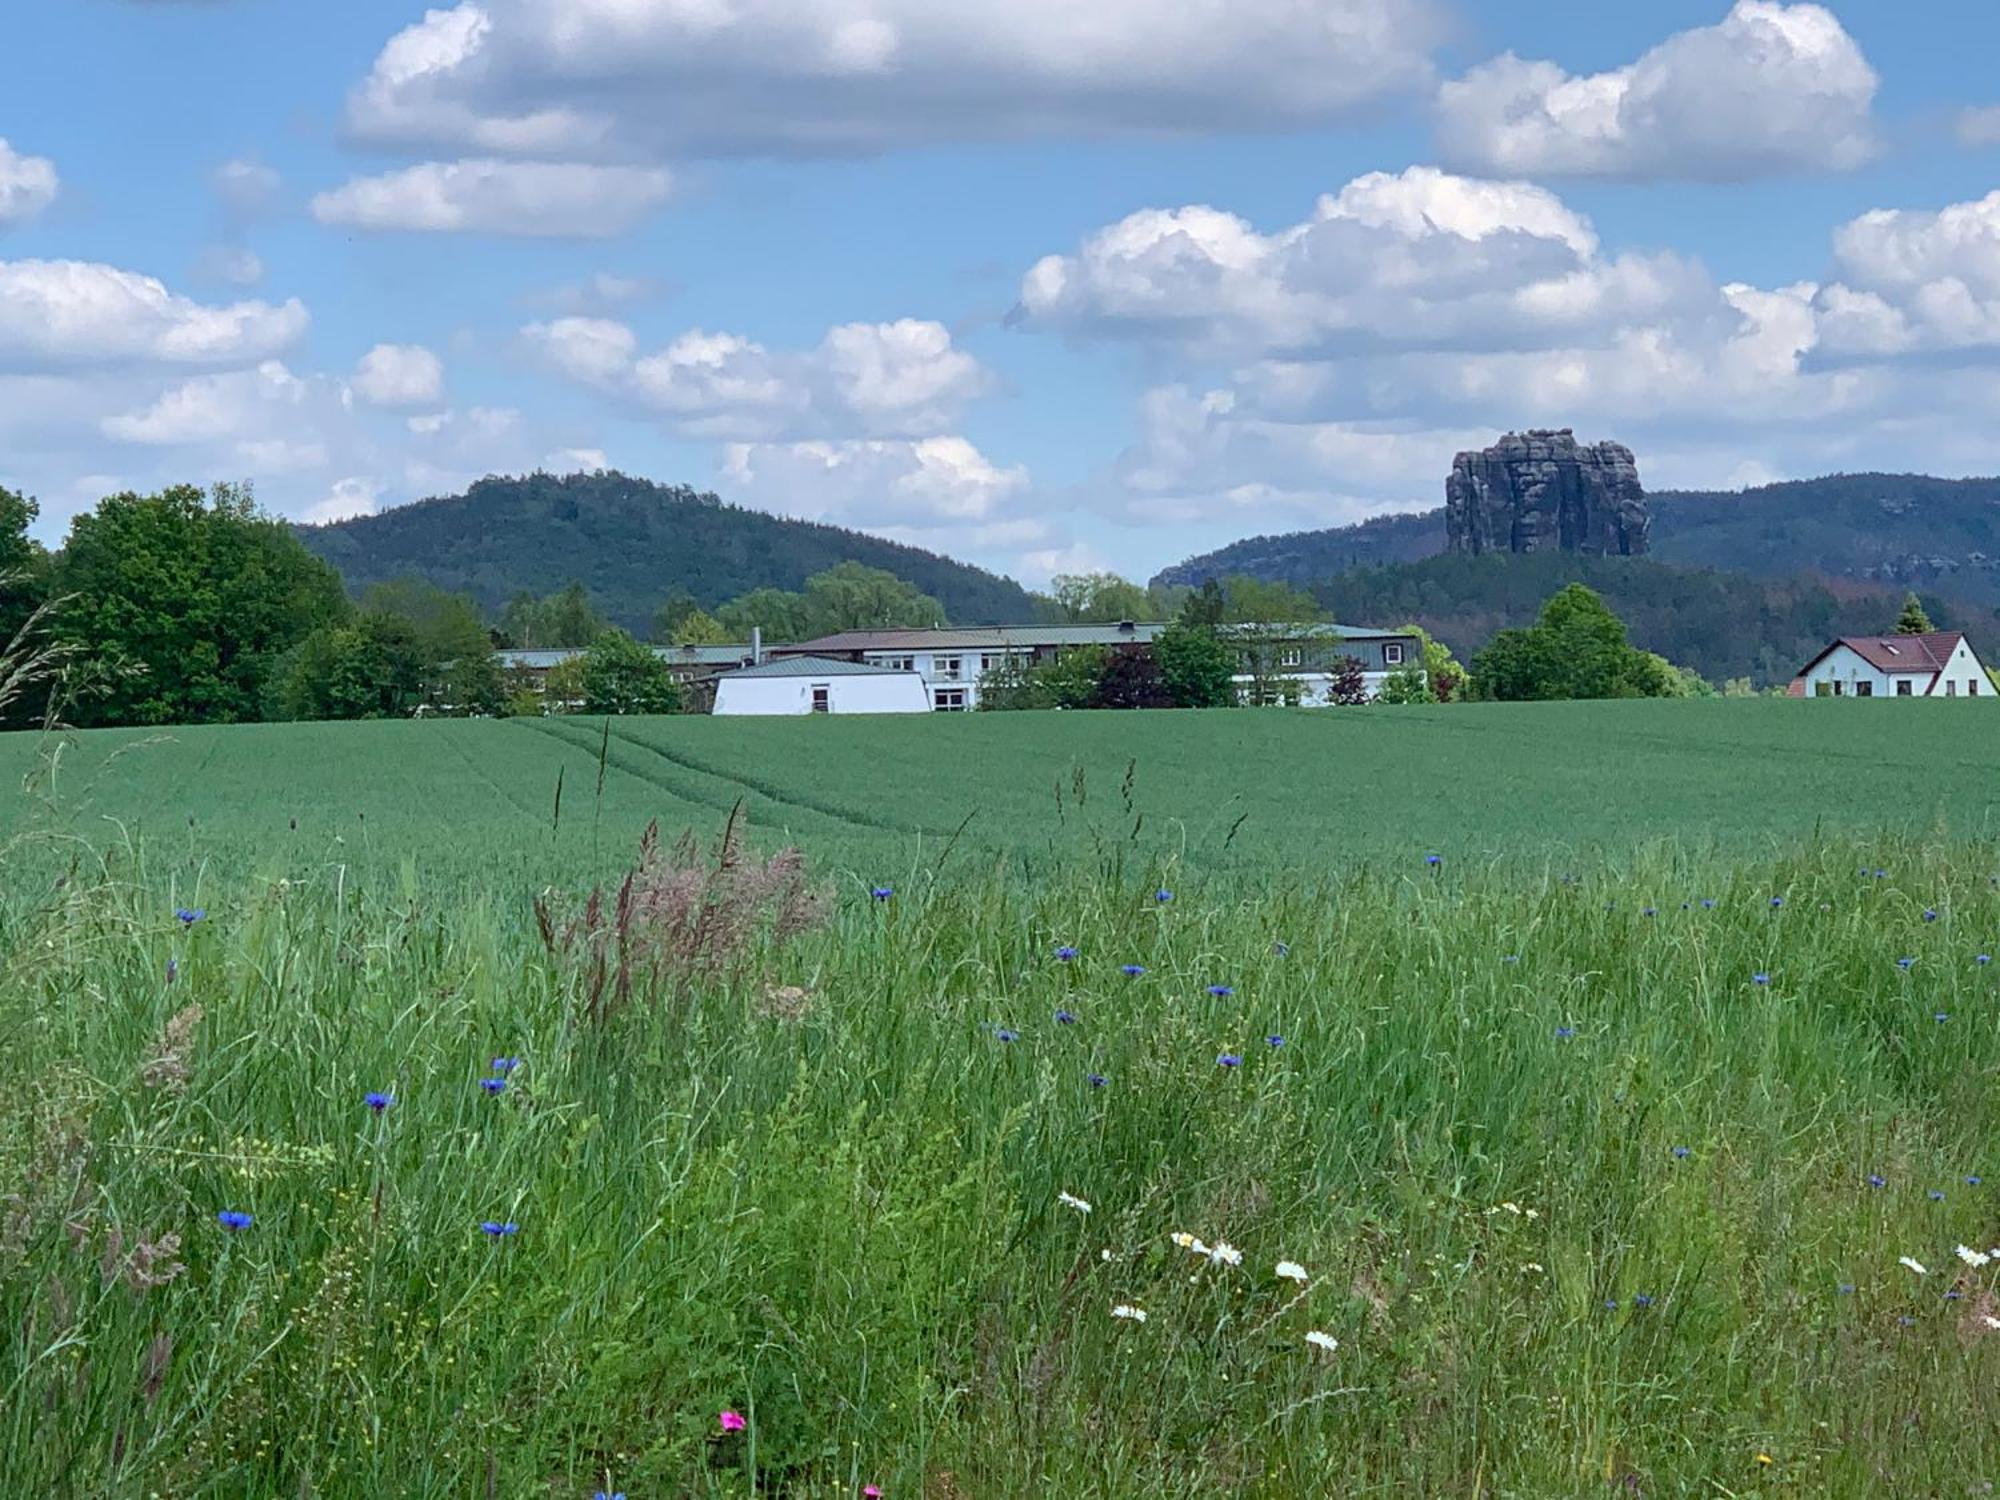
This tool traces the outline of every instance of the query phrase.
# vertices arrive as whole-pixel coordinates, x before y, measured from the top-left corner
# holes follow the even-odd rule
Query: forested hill
[[[1700,672],[1715,684],[1748,676],[1759,688],[1782,684],[1835,635],[1879,633],[1893,628],[1905,594],[1902,587],[1808,577],[1773,578],[1636,559],[1543,552],[1518,556],[1443,556],[1352,571],[1314,585],[1313,593],[1334,618],[1378,624],[1417,623],[1467,657],[1501,630],[1532,624],[1544,600],[1569,582],[1580,581],[1595,589],[1627,624],[1633,643]],[[1925,592],[1924,601],[1939,629],[1965,629],[1985,660],[1996,638],[1991,614]]]
[[[594,606],[611,621],[641,633],[668,595],[683,589],[709,610],[760,586],[796,592],[809,577],[846,560],[889,571],[938,600],[953,624],[1014,622],[1035,617],[1028,593],[1010,579],[927,552],[827,525],[791,520],[725,504],[713,495],[609,472],[483,479],[459,496],[430,499],[352,520],[298,530],[306,546],[338,568],[351,591],[414,573],[448,590],[469,593],[492,615],[517,593],[548,594],[577,579],[588,587]]]
[[[1895,588],[1914,588],[1989,607],[2000,606],[2000,478],[1940,479],[1917,475],[1856,474],[1778,483],[1736,492],[1656,492],[1648,497],[1653,512],[1652,558],[1671,564],[1725,568],[1772,577],[1815,573]],[[1442,552],[1446,543],[1442,509],[1333,529],[1253,538],[1165,569],[1155,582],[1194,585],[1237,573],[1306,587],[1358,567],[1415,561]]]

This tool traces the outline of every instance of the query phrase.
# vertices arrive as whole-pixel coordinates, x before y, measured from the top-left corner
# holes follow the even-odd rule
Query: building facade
[[[714,715],[780,715],[926,713],[934,707],[924,681],[914,670],[880,668],[866,663],[809,656],[781,657],[722,673],[714,681]]]
[[[1791,696],[1821,698],[1844,697],[1993,697],[1993,684],[1969,643],[1960,632],[1936,632],[1924,635],[1843,637],[1834,641],[1800,671],[1791,688]]]
[[[1167,628],[1163,623],[1123,622],[1115,624],[847,631],[796,645],[769,648],[774,659],[794,654],[845,660],[891,671],[916,673],[927,686],[934,711],[969,711],[979,707],[982,678],[1006,665],[1036,665],[1078,648],[1095,647],[1114,652],[1144,650]],[[1374,698],[1391,673],[1422,662],[1421,641],[1407,633],[1346,625],[1226,625],[1221,632],[1238,650],[1237,688],[1245,703],[1326,706],[1338,657],[1352,657],[1361,664],[1364,696]]]

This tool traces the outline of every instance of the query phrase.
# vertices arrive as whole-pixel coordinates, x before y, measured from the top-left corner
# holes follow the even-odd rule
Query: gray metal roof
[[[733,666],[748,659],[752,650],[748,643],[735,644],[684,646],[652,646],[653,653],[671,665],[712,665]],[[584,648],[556,648],[552,649],[504,649],[495,653],[503,667],[546,670],[583,654]]]
[[[878,665],[812,656],[774,658],[756,666],[744,667],[720,674],[720,680],[751,678],[815,678],[837,676],[875,676],[912,677],[914,673],[886,669]]]
[[[773,652],[879,652],[998,649],[1151,643],[1168,625],[1157,622],[1134,622],[1129,624],[1047,625],[1036,624],[960,629],[894,629],[846,631],[794,646],[766,648]],[[1224,626],[1223,632],[1254,632],[1297,638],[1409,639],[1407,631],[1326,623],[1260,626]]]

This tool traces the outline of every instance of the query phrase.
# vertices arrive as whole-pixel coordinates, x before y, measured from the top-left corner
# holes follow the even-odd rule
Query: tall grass
[[[834,1496],[878,1484],[890,1497],[1736,1494],[1774,1483],[1819,1496],[1964,1494],[2000,1467],[1995,1271],[1954,1255],[2000,1245],[2000,1099],[1993,850],[1967,845],[1834,843],[1742,866],[1653,852],[1612,874],[1429,867],[1307,884],[1211,882],[1169,865],[1051,871],[1038,882],[914,877],[886,901],[844,888],[832,923],[659,986],[594,1021],[586,972],[544,949],[524,890],[432,904],[419,880],[172,889],[128,852],[52,883],[6,887],[0,1023],[0,1494],[30,1496]],[[1241,1251],[1235,1266],[1176,1244],[1175,1232]]]

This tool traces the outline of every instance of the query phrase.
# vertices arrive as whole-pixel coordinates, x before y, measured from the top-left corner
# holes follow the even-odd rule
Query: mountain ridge
[[[418,575],[447,590],[468,593],[491,615],[518,593],[548,594],[575,580],[585,583],[598,610],[610,621],[640,633],[670,594],[683,589],[709,610],[756,587],[799,590],[808,577],[846,560],[885,569],[937,599],[954,624],[1006,623],[1034,617],[1031,597],[1015,580],[921,549],[817,522],[790,519],[734,505],[687,485],[666,485],[614,471],[562,475],[487,476],[457,495],[431,497],[363,517],[295,529],[305,546],[339,570],[352,593],[399,576]]]

